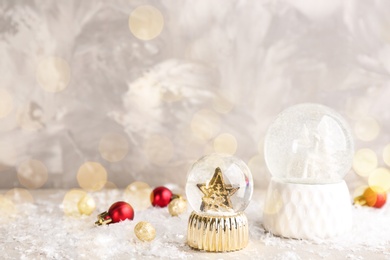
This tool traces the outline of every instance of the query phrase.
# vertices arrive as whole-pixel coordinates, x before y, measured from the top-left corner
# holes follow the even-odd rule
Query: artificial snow
[[[381,209],[362,207],[353,207],[353,227],[350,232],[343,236],[328,240],[309,241],[277,237],[265,231],[261,224],[264,193],[257,191],[246,211],[250,226],[250,241],[247,247],[241,251],[226,253],[210,253],[193,250],[186,245],[187,222],[191,209],[178,217],[170,217],[167,208],[155,208],[151,207],[143,211],[136,211],[134,220],[122,222],[105,226],[95,226],[96,215],[108,209],[111,204],[122,199],[123,192],[119,190],[109,190],[98,192],[92,194],[98,206],[97,210],[90,216],[72,217],[66,216],[63,212],[61,204],[66,190],[39,190],[32,192],[36,202],[17,205],[17,215],[9,216],[1,215],[0,233],[2,238],[0,249],[2,259],[143,259],[147,258],[178,259],[257,259],[261,258],[272,259],[342,258],[361,259],[369,258],[390,259],[390,207],[388,203]],[[156,229],[156,238],[151,242],[142,242],[136,238],[133,228],[140,221],[149,221]]]

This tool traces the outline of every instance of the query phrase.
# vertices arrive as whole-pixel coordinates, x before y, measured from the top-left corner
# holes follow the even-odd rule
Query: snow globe
[[[241,160],[231,155],[219,154],[211,154],[201,158],[193,164],[188,173],[186,188],[186,194],[188,202],[194,210],[189,217],[187,237],[187,242],[190,247],[196,249],[213,252],[223,252],[239,250],[243,248],[247,245],[249,237],[247,218],[243,212],[249,203],[253,192],[253,182],[251,173],[247,165]]]
[[[266,196],[263,221],[265,229],[274,234],[285,237],[309,239],[328,238],[343,234],[351,227],[351,203],[348,188],[343,178],[351,168],[354,148],[352,135],[348,125],[341,115],[324,105],[307,103],[293,106],[281,112],[269,128],[266,135],[264,147],[265,160],[272,177]]]

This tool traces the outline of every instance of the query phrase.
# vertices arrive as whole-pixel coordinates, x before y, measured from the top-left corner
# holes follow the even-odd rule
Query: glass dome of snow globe
[[[266,135],[264,149],[265,161],[272,176],[281,179],[292,182],[301,183],[334,183],[343,179],[351,167],[354,150],[352,135],[348,125],[341,115],[329,108],[323,105],[306,103],[293,106],[281,112],[270,126]]]
[[[199,213],[206,213],[210,215],[229,215],[244,211],[250,201],[253,190],[253,184],[252,175],[247,165],[241,160],[231,155],[214,153],[203,157],[198,160],[193,164],[188,173],[186,188],[186,194],[188,202],[195,211]]]

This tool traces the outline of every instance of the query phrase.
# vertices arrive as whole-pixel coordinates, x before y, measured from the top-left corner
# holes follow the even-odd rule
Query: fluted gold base
[[[193,211],[189,218],[187,237],[187,242],[189,246],[195,249],[203,250],[213,252],[223,252],[239,250],[245,247],[248,243],[249,238],[248,221],[244,213],[239,213],[232,216],[221,216],[201,215]]]

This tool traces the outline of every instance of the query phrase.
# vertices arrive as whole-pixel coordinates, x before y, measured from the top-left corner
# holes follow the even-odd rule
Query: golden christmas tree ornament
[[[175,198],[169,203],[168,208],[169,212],[171,216],[177,216],[187,211],[187,201],[183,198],[181,196],[177,196],[177,198]]]
[[[138,222],[134,229],[135,234],[140,241],[148,242],[153,241],[156,236],[156,231],[152,224],[149,224],[151,223],[144,221]]]
[[[249,238],[248,221],[243,211],[249,203],[253,192],[253,185],[251,172],[245,163],[239,159],[230,155],[220,154],[213,154],[203,157],[193,164],[189,171],[186,186],[186,194],[189,202],[194,210],[190,216],[188,224],[187,241],[188,245],[192,248],[212,252],[225,252],[239,250],[245,247],[248,243]]]

